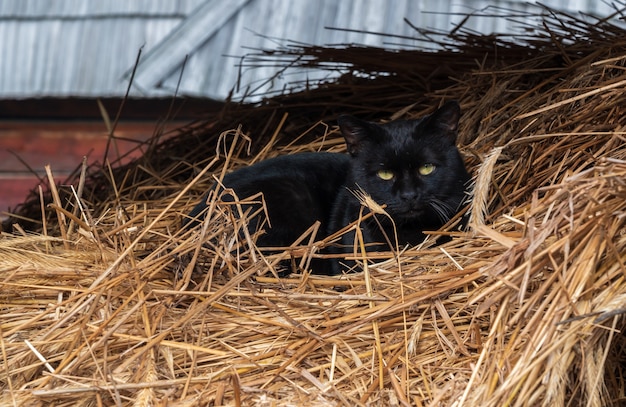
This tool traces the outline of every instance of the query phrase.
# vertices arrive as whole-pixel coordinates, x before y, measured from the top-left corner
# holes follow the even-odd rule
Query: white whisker
[[[446,202],[436,198],[432,198],[428,203],[431,208],[435,211],[439,218],[443,223],[447,222],[450,218],[455,212],[454,208],[453,208]]]

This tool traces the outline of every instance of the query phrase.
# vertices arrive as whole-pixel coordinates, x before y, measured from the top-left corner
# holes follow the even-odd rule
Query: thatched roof
[[[447,36],[448,48],[438,53],[357,48],[296,47],[278,52],[309,64],[349,65],[352,75],[299,93],[274,97],[259,105],[233,105],[150,146],[143,158],[123,167],[92,168],[70,181],[77,193],[66,194],[53,184],[51,203],[37,233],[3,233],[0,243],[2,279],[1,343],[3,404],[108,405],[163,404],[174,405],[463,405],[467,406],[540,405],[618,405],[625,400],[623,314],[626,309],[626,97],[626,30],[607,21],[585,21],[549,10],[538,30],[522,44],[455,31]],[[463,108],[459,146],[475,179],[468,232],[446,231],[454,239],[440,246],[421,245],[395,253],[372,253],[363,272],[334,278],[295,274],[279,279],[272,274],[273,266],[290,255],[288,250],[263,257],[250,237],[239,242],[235,229],[241,226],[216,204],[203,230],[180,231],[180,221],[213,181],[210,175],[271,156],[307,150],[344,150],[333,120],[340,110],[377,120],[424,115],[444,99],[457,99]],[[34,218],[41,210],[35,198],[24,205],[21,216]],[[307,257],[312,248],[306,241],[295,249]],[[219,244],[202,246],[209,235]]]

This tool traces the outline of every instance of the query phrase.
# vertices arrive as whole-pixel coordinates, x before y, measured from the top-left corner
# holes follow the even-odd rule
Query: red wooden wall
[[[49,164],[56,180],[60,182],[81,165],[83,157],[87,157],[88,163],[102,162],[108,139],[108,134],[102,123],[90,122],[36,122],[0,121],[0,212],[5,212],[23,202],[29,191],[41,183],[38,177],[46,178],[44,166]],[[115,133],[117,137],[140,141],[148,140],[153,133],[156,124],[147,122],[136,122],[132,123],[120,123],[117,127]],[[136,147],[137,143],[119,139],[115,141],[117,149],[110,147],[108,158],[112,162],[116,157],[118,152],[124,154]],[[126,160],[141,155],[139,150],[130,155]],[[0,215],[6,218],[6,212]]]
[[[96,100],[66,99],[38,99],[21,101],[0,101],[0,219],[5,219],[9,210],[24,201],[29,191],[40,183],[38,177],[46,178],[44,166],[49,164],[57,182],[61,182],[81,165],[84,156],[88,156],[88,163],[102,162],[108,139],[108,133]],[[121,118],[115,130],[117,149],[111,147],[108,155],[109,161],[114,161],[118,152],[124,154],[138,145],[135,141],[144,141],[152,137],[160,123],[166,122],[165,131],[175,129],[198,117],[218,111],[223,107],[223,103],[202,99],[191,99],[131,100],[109,99],[100,101],[110,117],[114,117],[119,107],[123,106]],[[139,150],[125,160],[141,154]],[[134,140],[125,141],[118,138]]]

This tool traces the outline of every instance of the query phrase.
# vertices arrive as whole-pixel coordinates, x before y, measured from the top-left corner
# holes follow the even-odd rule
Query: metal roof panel
[[[414,26],[432,28],[447,32],[468,13],[490,7],[523,11],[531,7],[527,2],[514,0],[325,0],[313,1],[275,0],[239,0],[235,2],[219,0],[59,0],[51,1],[29,0],[1,0],[0,8],[0,98],[17,98],[79,96],[93,97],[124,96],[129,78],[125,74],[133,68],[139,49],[143,47],[143,59],[131,95],[150,97],[174,94],[185,55],[190,54],[178,92],[190,95],[224,99],[239,79],[238,58],[256,49],[275,49],[278,43],[287,44],[288,40],[318,45],[355,43],[373,46],[405,47],[426,46],[427,42],[385,37],[364,31],[416,36],[416,32],[403,21],[406,17]],[[583,0],[544,0],[543,4],[564,9],[608,15],[614,9],[606,2]],[[518,24],[503,18],[472,18],[465,27],[484,33],[518,30]],[[265,82],[276,73],[276,67],[266,66],[259,69],[243,69],[241,92]],[[329,74],[322,72],[291,71],[265,85],[279,90],[290,82]],[[327,27],[344,28],[354,31],[331,30]]]

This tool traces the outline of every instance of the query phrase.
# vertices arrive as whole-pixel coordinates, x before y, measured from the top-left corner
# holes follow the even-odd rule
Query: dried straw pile
[[[586,23],[569,16],[553,13],[544,18],[544,28],[524,46],[500,41],[495,58],[493,40],[456,31],[446,41],[457,41],[457,48],[434,54],[403,52],[388,61],[394,75],[364,80],[347,77],[314,90],[275,98],[259,106],[236,106],[188,128],[149,151],[143,159],[123,168],[93,172],[84,178],[86,187],[65,202],[61,193],[39,234],[3,234],[0,240],[2,405],[19,405],[335,405],[498,406],[619,405],[626,400],[624,336],[626,303],[626,31],[605,23]],[[205,229],[191,233],[179,232],[180,219],[225,166],[234,167],[274,155],[306,150],[343,150],[343,145],[330,119],[337,110],[387,117],[421,115],[441,100],[455,98],[463,107],[461,147],[476,178],[469,233],[450,232],[455,238],[443,246],[410,248],[398,254],[373,254],[365,271],[338,279],[296,274],[281,280],[272,276],[273,265],[290,255],[286,250],[263,258],[250,239],[234,241],[241,222],[232,222],[227,209],[217,204]],[[364,73],[373,61],[382,66],[381,50],[305,48],[298,50],[314,64],[329,59],[349,61]],[[430,90],[413,66],[418,61],[430,66],[454,64],[456,80],[436,79]],[[218,243],[205,248],[200,243],[211,235]],[[248,156],[246,136],[254,140]],[[311,247],[300,247],[306,258]]]

